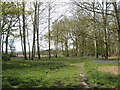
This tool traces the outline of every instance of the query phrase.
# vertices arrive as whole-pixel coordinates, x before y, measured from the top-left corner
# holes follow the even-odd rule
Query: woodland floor
[[[119,83],[120,79],[120,76],[118,71],[118,67],[120,68],[119,64],[117,59],[106,60],[102,60],[100,59],[96,60],[93,58],[87,57],[81,58],[63,57],[59,57],[57,58],[53,58],[50,60],[47,58],[43,58],[40,60],[37,59],[33,60],[23,60],[23,58],[12,58],[11,61],[3,61],[2,80],[3,88],[109,88],[107,87],[111,88],[120,87]]]

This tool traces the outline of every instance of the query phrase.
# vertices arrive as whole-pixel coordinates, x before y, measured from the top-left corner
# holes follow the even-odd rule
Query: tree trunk
[[[23,6],[23,16],[22,14],[23,22],[23,37],[24,49],[24,59],[27,60],[26,47],[26,36],[25,23],[25,4],[26,3],[22,2]]]
[[[93,2],[93,16],[94,22],[93,26],[95,34],[94,35],[94,40],[95,52],[95,57],[98,58],[98,47],[97,34],[95,24],[96,23],[95,20],[95,9],[94,11],[95,6],[95,2]]]
[[[2,48],[2,53],[4,53],[3,47],[4,45],[4,39],[5,35],[4,37],[4,32],[2,32],[2,40],[1,41],[2,45],[1,50]]]
[[[68,45],[68,41],[66,39],[65,42],[65,52],[67,53],[65,53],[68,58],[69,56]]]
[[[8,25],[7,33],[5,41],[6,45],[5,53],[8,54],[8,40],[9,36],[12,23],[12,18],[11,18],[9,26]]]
[[[24,57],[24,53],[23,50],[24,52],[23,43],[23,37],[21,27],[20,19],[20,15],[18,15],[19,26],[19,30],[21,42],[22,52]]]
[[[2,44],[2,27],[1,27],[1,16],[0,16],[0,64],[1,64],[1,60],[2,60],[2,49],[3,47],[1,47],[2,45],[1,45]],[[1,67],[0,67],[0,70],[2,69],[2,65],[0,65]],[[2,10],[0,9],[0,11]],[[0,2],[1,3],[1,2]],[[1,7],[0,8],[1,8]],[[1,79],[0,80],[1,80]]]
[[[75,55],[77,58],[78,54],[78,38],[76,34],[76,40],[75,42],[76,46],[76,50]]]
[[[38,5],[38,11],[37,18],[38,16],[37,21],[37,51],[38,57],[40,60],[40,50],[39,37],[39,6],[41,5]]]
[[[106,15],[107,11],[107,7],[108,3],[106,1],[106,7],[105,14],[103,9],[102,13],[104,26],[104,39],[105,51],[105,60],[108,59],[108,47],[107,34],[107,13]],[[104,2],[102,2],[103,8],[104,10]]]
[[[59,27],[57,28],[57,33],[56,34],[57,34],[56,56],[55,57],[57,58],[58,57],[58,43],[60,42],[58,41],[59,38],[58,38],[58,29],[59,29]],[[59,26],[59,25],[58,25]]]
[[[35,4],[35,12],[34,16],[33,29],[33,39],[32,52],[32,58],[31,59],[33,60],[35,53],[35,37],[37,26],[37,1]]]
[[[23,50],[24,52],[23,48],[24,50],[23,45],[23,38],[21,26],[21,23],[20,20],[21,22],[20,17],[21,12],[20,14],[20,8],[18,4],[18,10],[19,8],[18,14],[18,18],[19,30],[21,43],[22,51],[24,57],[24,53]]]
[[[27,28],[27,38],[29,51],[29,60],[31,55],[30,50],[30,45],[28,35],[29,37],[28,30]]]
[[[51,37],[50,32],[50,2],[48,5],[48,27],[49,39],[49,59],[51,59],[51,55],[50,48],[51,47],[50,40],[50,35]]]
[[[61,43],[62,55],[64,55],[64,54],[63,46],[64,48],[63,44],[64,45],[61,41]]]
[[[2,48],[1,46],[2,42],[2,33],[1,20],[1,14],[0,17],[0,89],[2,90],[2,50],[1,52]],[[1,6],[0,7],[0,13],[1,11]],[[1,4],[1,1],[0,3]]]
[[[7,31],[6,41],[5,39],[6,46],[5,53],[8,54],[8,41],[10,30]]]
[[[120,7],[120,5],[118,9],[117,6],[116,2],[113,3],[113,4],[114,8],[117,21],[117,23],[118,31],[117,29],[118,35],[118,56],[120,60],[120,9],[119,11]]]

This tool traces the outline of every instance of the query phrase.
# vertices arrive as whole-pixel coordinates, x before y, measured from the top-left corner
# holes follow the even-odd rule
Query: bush
[[[7,61],[11,60],[10,59],[10,55],[8,54],[3,53],[2,56],[2,60]]]

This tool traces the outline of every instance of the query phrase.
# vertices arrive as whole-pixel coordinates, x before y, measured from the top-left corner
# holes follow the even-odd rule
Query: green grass
[[[117,76],[110,73],[106,73],[98,71],[97,68],[100,66],[115,66],[119,64],[104,64],[98,63],[94,61],[96,59],[92,58],[79,58],[63,57],[59,57],[57,58],[53,58],[49,60],[48,58],[43,58],[39,60],[38,59],[32,60],[25,60],[22,58],[12,58],[11,61],[5,61],[3,62],[2,81],[2,87],[5,88],[41,88],[56,87],[67,88],[67,87],[71,88],[78,87],[82,88],[84,87],[80,85],[80,81],[83,79],[79,77],[79,72],[84,72],[88,77],[90,84],[92,87],[103,88],[110,88],[120,86],[118,82],[119,80],[120,82],[120,76]],[[83,68],[81,68],[79,67],[80,63],[85,63]]]
[[[82,59],[76,58],[71,58],[59,57],[56,59],[57,58],[53,58],[50,60],[46,58],[44,58],[40,60],[37,59],[33,60],[24,60],[21,58],[12,58],[12,60],[11,61],[7,61],[3,62],[3,72],[2,70],[3,75],[2,76],[3,88],[30,88],[47,87],[79,87],[78,82],[80,82],[81,79],[78,73],[79,72],[79,68],[78,70],[77,65],[84,61],[86,59],[84,58],[80,58]]]
[[[96,69],[100,66],[118,66],[118,64],[102,64],[94,62],[92,58],[91,60],[86,61],[85,63],[85,67],[83,69],[84,73],[85,71],[89,79],[90,83],[93,87],[102,88],[107,88],[110,87],[108,88],[120,87],[119,80],[120,82],[120,76],[115,75],[110,73],[101,72]]]

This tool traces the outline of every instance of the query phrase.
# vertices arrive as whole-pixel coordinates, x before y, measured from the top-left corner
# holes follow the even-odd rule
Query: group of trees
[[[32,8],[31,6],[26,8],[27,2],[2,2],[0,3],[1,9],[1,35],[2,33],[1,38],[1,52],[4,53],[8,54],[8,50],[9,50],[8,48],[9,46],[11,50],[11,46],[9,42],[9,41],[14,38],[20,38],[21,42],[22,51],[25,59],[27,59],[27,53],[26,48],[28,43],[29,51],[29,58],[33,59],[34,56],[36,51],[35,50],[35,44],[37,47],[37,51],[39,59],[40,59],[40,52],[39,37],[40,39],[39,34],[39,24],[40,12],[44,11],[42,10],[44,9],[39,7],[42,5],[42,2],[36,2],[38,1],[30,3],[28,4],[33,6]],[[30,51],[30,39],[29,41],[30,34],[29,34],[30,32],[33,33],[33,38],[32,51]],[[26,9],[29,8],[28,10]],[[5,51],[4,49],[5,46]],[[32,28],[34,29],[31,29]],[[12,52],[11,53],[12,55]]]
[[[29,2],[31,3],[23,2],[0,2],[1,9],[0,14],[1,14],[0,18],[0,46],[1,44],[0,50],[3,54],[4,53],[8,54],[8,47],[14,48],[12,47],[13,43],[11,39],[15,39],[16,38],[20,38],[23,55],[25,59],[33,59],[37,52],[37,56],[40,60],[40,35],[41,27],[40,29],[41,16],[45,14],[44,12],[46,9],[48,13],[46,17],[48,25],[48,33],[45,34],[46,39],[48,40],[49,46],[49,60],[51,56],[50,49],[51,51],[51,42],[54,42],[55,54],[56,58],[61,51],[61,53],[66,56],[89,56],[96,56],[97,59],[100,56],[105,57],[105,59],[108,59],[108,56],[116,55],[120,56],[120,7],[117,2],[88,2],[90,3],[84,2],[76,2],[68,3],[73,6],[73,10],[72,8],[70,12],[72,12],[72,16],[64,16],[64,18],[57,19],[52,25],[51,20],[51,14],[50,12],[52,8],[50,5],[50,3],[46,3],[46,6],[43,2],[39,2],[35,1],[37,2]],[[29,50],[29,55],[27,56],[26,46]],[[11,48],[11,53],[13,53],[12,49]],[[31,45],[31,41],[32,41],[32,48]],[[32,40],[29,39],[32,37]],[[43,19],[45,18],[44,16]],[[51,26],[52,28],[49,27]],[[5,46],[5,51],[4,49]]]
[[[85,2],[76,2],[73,4],[78,6],[73,9],[77,12],[74,12],[72,16],[68,18],[66,17],[65,17],[57,22],[53,25],[52,24],[51,38],[54,42],[54,43],[56,50],[56,57],[58,53],[58,46],[61,47],[61,51],[63,51],[63,55],[70,56],[70,55],[75,56],[96,56],[97,59],[100,56],[105,57],[105,59],[108,59],[109,56],[120,56],[120,29],[119,31],[120,25],[120,16],[119,5],[115,2],[101,2],[103,3],[97,2],[93,2],[89,3]]]

